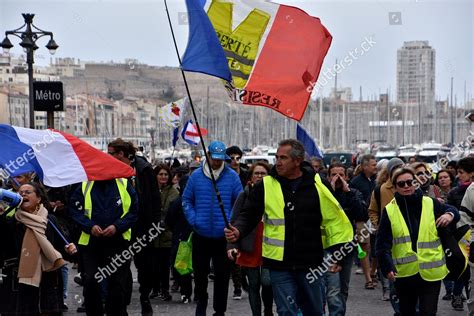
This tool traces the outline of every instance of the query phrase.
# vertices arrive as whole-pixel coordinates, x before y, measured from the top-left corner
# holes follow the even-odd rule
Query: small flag
[[[307,154],[311,157],[317,157],[322,158],[323,154],[319,148],[316,144],[314,140],[300,124],[297,124],[297,140],[301,142],[303,145]]]
[[[196,126],[192,122],[192,120],[189,120],[184,126],[182,132],[182,137],[188,144],[193,145],[197,145],[200,141],[198,130]],[[207,135],[207,130],[203,128],[201,128],[201,133],[203,137]]]
[[[185,112],[187,104],[187,99],[186,97],[168,104],[160,108],[159,109],[159,117],[164,121],[167,126],[174,127],[179,127]]]
[[[173,139],[172,144],[173,142],[173,147],[176,147],[177,142],[179,138],[179,127],[175,127],[177,128],[174,128],[173,133]]]

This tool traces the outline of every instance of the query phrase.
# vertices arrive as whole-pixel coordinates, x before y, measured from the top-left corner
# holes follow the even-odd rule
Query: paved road
[[[388,316],[393,315],[393,311],[389,302],[381,301],[381,289],[369,290],[364,289],[364,283],[363,276],[353,273],[351,283],[349,297],[347,307],[347,316],[354,316],[381,315]],[[151,299],[155,315],[164,315],[181,316],[194,315],[195,303],[183,304],[179,302],[180,296],[178,293],[173,293],[173,301],[169,302],[163,302],[158,299]],[[64,315],[86,315],[75,312],[77,307],[82,303],[82,288],[76,285],[71,279],[77,270],[70,270],[69,285],[69,296],[66,302],[70,310]],[[232,316],[246,316],[251,314],[247,296],[244,292],[242,300],[236,301],[229,297],[227,315]],[[450,302],[439,300],[438,307],[438,315],[447,316],[463,316],[468,314],[466,306],[464,312],[458,312],[453,310],[450,305]],[[132,303],[129,307],[129,315],[140,315],[140,306],[138,296],[138,286],[135,275]],[[209,293],[212,298],[212,289],[213,283],[209,282]],[[208,307],[208,314],[212,315],[212,310]],[[444,293],[444,287],[441,290],[441,297]],[[230,282],[230,289],[232,289],[232,282]],[[228,291],[230,296],[232,291]]]

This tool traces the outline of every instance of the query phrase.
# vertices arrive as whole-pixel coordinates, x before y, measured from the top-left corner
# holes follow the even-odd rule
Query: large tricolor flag
[[[133,169],[110,155],[104,153],[81,140],[71,135],[55,130],[37,130],[1,124],[0,125],[0,175],[5,178],[34,171],[38,175],[45,185],[52,187],[58,187],[90,180],[106,180],[125,177],[132,177],[135,173]]]
[[[183,58],[183,69],[211,74],[209,60],[204,71],[202,59],[210,51],[202,48],[214,45],[216,37],[224,51],[232,77],[232,86],[228,85],[229,93],[233,101],[249,105],[265,106],[277,111],[284,115],[299,121],[303,116],[313,88],[316,83],[324,59],[332,41],[332,37],[318,18],[313,17],[298,8],[262,0],[186,0],[188,7],[190,35],[186,51]],[[205,26],[208,22],[203,15],[192,14],[201,4],[216,31],[212,35]],[[216,69],[222,67],[222,62],[218,55],[213,60]],[[202,43],[212,43],[207,46]]]
[[[323,158],[323,154],[319,147],[318,147],[316,143],[309,133],[298,123],[297,126],[296,134],[297,136],[297,140],[301,142],[303,145],[307,154],[311,157],[314,157]]]

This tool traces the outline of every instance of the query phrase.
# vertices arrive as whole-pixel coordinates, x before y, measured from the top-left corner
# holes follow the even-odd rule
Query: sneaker
[[[171,292],[175,293],[179,292],[179,282],[178,284],[177,280],[175,280],[172,285],[171,288]]]
[[[181,295],[181,303],[186,304],[188,304],[190,302],[190,298],[185,295]]]
[[[357,268],[355,272],[355,274],[363,274],[363,272],[362,268]]]
[[[79,313],[85,313],[86,311],[85,303],[82,304],[82,305],[77,308],[76,312]]]
[[[74,282],[80,286],[83,286],[83,281],[80,273],[78,274],[73,278]]]
[[[149,316],[153,315],[153,309],[152,307],[149,299],[142,299],[140,300],[141,306],[141,314],[144,316]]]
[[[390,296],[388,291],[383,291],[382,300],[383,301],[390,301]]]
[[[442,298],[442,300],[451,301],[453,300],[453,294],[451,293],[446,293]]]
[[[242,298],[242,293],[241,289],[235,289],[233,295],[233,299],[236,300],[241,300]]]
[[[464,310],[463,305],[462,297],[460,296],[454,296],[454,297],[451,304],[454,310],[458,311],[462,311]]]
[[[172,300],[172,296],[167,292],[162,292],[160,296],[160,299],[163,301],[170,301]]]
[[[150,295],[149,297],[152,299],[159,297],[161,294],[159,292],[153,291]]]
[[[64,312],[68,310],[68,307],[66,303],[63,303],[61,308],[63,312]]]

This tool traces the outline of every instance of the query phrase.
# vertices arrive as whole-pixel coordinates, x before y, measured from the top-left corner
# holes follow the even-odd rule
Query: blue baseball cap
[[[220,141],[212,141],[208,147],[209,152],[212,159],[217,160],[228,160],[231,158],[226,155],[226,147],[224,143]]]

